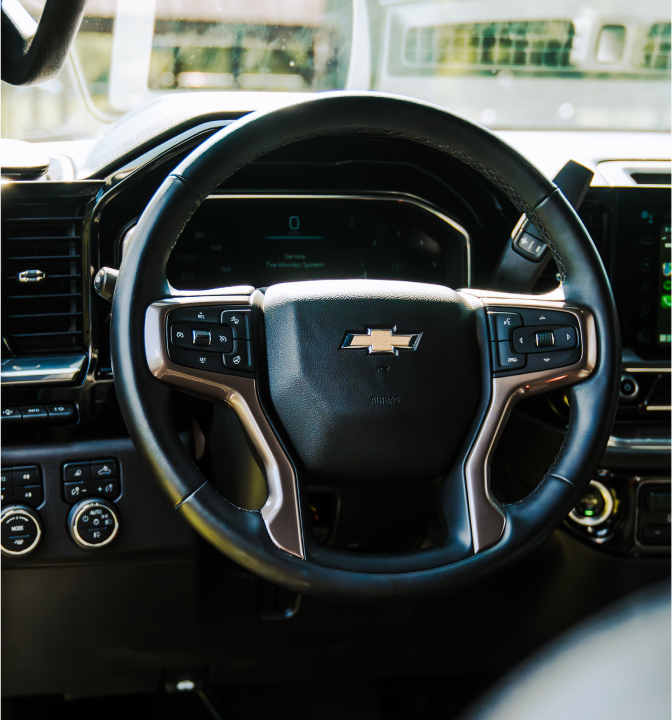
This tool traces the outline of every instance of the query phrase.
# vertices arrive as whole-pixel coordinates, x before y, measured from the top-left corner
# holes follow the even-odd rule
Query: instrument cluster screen
[[[320,279],[367,278],[415,281],[447,285],[454,288],[468,286],[468,243],[464,232],[443,215],[413,200],[395,196],[368,198],[360,197],[332,198],[294,197],[215,196],[205,201],[190,220],[172,251],[167,268],[168,281],[177,290],[195,290],[240,285],[264,287],[283,282]]]

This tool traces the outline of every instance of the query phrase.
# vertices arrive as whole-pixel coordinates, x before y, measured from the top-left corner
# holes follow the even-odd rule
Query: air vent
[[[558,69],[569,67],[575,29],[572,21],[560,20],[539,20],[441,25],[409,28],[405,38],[403,58],[407,65],[419,67],[433,67],[444,66],[461,69],[499,68]]]
[[[45,206],[39,207],[23,205],[13,208],[4,208],[2,223],[2,293],[3,339],[13,354],[22,355],[68,352],[83,349],[83,329],[81,207]]]

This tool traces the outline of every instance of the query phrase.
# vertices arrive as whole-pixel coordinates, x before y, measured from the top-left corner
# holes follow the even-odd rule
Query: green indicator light
[[[594,511],[592,510],[585,510],[584,513],[584,515],[590,517],[594,515]]]

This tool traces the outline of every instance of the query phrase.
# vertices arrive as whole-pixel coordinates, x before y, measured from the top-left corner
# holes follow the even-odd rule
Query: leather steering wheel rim
[[[197,148],[169,174],[144,211],[123,259],[114,299],[112,318],[112,355],[117,394],[130,437],[156,479],[191,526],[229,558],[263,578],[297,592],[334,598],[405,598],[433,595],[451,590],[519,556],[549,535],[566,517],[579,498],[604,452],[617,406],[621,356],[619,325],[612,293],[600,256],[581,222],[558,189],[517,152],[487,130],[433,105],[376,93],[326,93],[278,110],[250,114],[214,135]],[[259,512],[242,511],[229,503],[206,481],[181,444],[170,416],[171,389],[150,371],[145,350],[146,310],[157,301],[175,294],[166,280],[166,265],[171,251],[190,217],[214,188],[243,166],[278,147],[318,136],[346,132],[363,132],[408,139],[434,148],[471,167],[501,189],[532,222],[550,247],[562,275],[565,303],[579,303],[592,313],[596,351],[591,373],[567,389],[571,412],[570,426],[559,455],[535,491],[523,501],[500,507],[505,519],[503,534],[492,546],[451,563],[417,569],[403,563],[395,570],[394,556],[381,572],[356,571],[320,564],[318,554],[304,559],[283,551],[272,542]]]

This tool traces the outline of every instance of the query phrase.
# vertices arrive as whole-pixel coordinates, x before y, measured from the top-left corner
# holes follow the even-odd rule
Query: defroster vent
[[[82,227],[81,206],[31,206],[23,205],[15,208],[4,208],[2,222],[2,294],[3,338],[12,353],[19,356],[64,352],[83,349],[82,246],[81,233]]]

